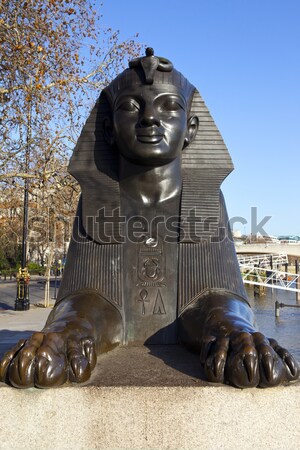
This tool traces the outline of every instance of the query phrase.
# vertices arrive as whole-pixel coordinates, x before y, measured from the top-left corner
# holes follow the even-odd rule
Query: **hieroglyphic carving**
[[[162,297],[160,290],[158,288],[158,290],[157,294],[153,311],[153,315],[161,315],[166,314],[166,312]]]
[[[162,296],[162,295],[159,288],[158,290],[155,299],[152,315],[162,315],[166,314],[166,311]],[[146,310],[145,303],[149,303],[152,301],[150,300],[148,291],[146,289],[142,289],[139,294],[139,296],[137,300],[138,302],[142,303],[142,307],[141,314],[144,315],[146,314]]]
[[[145,315],[145,302],[150,302],[150,299],[148,298],[148,294],[147,290],[144,289],[140,291],[139,297],[138,301],[142,303],[142,315]]]
[[[161,287],[166,285],[162,282],[165,276],[165,264],[162,246],[152,247],[147,246],[139,247],[138,256],[138,260],[137,275],[138,281],[137,286],[149,287],[152,286],[157,286]]]

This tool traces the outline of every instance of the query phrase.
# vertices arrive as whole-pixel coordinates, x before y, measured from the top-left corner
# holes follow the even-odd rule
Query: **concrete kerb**
[[[251,449],[284,449],[295,450],[300,448],[299,414],[300,410],[300,385],[266,390],[253,389],[242,390],[226,387],[100,387],[91,386],[79,388],[72,387],[43,391],[32,389],[25,391],[19,391],[6,387],[0,389],[3,408],[1,423],[1,449],[89,449],[93,448],[104,449],[228,449],[236,448]]]

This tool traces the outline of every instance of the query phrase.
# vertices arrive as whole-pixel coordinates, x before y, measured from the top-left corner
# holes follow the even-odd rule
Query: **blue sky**
[[[300,0],[192,0],[188,1],[170,0],[105,0],[102,8],[103,22],[114,29],[120,29],[123,38],[128,38],[139,32],[139,42],[154,48],[157,55],[167,57],[199,89],[228,147],[236,169],[225,181],[222,188],[226,199],[229,217],[240,216],[246,219],[250,225],[235,225],[243,232],[250,232],[251,207],[257,207],[258,222],[265,216],[273,216],[263,229],[270,235],[291,234],[300,234],[300,147],[299,143],[300,125]]]

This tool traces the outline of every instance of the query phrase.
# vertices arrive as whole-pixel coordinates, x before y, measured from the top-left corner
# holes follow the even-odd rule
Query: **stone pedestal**
[[[51,449],[140,449],[196,449],[207,450],[240,448],[247,449],[278,449],[300,450],[300,384],[270,389],[250,389],[242,390],[230,387],[207,384],[199,379],[200,373],[197,357],[177,346],[153,346],[149,348],[120,348],[100,358],[95,372],[91,380],[81,387],[69,386],[51,390],[18,390],[1,385],[0,392],[1,404],[0,449],[16,448],[36,450]]]

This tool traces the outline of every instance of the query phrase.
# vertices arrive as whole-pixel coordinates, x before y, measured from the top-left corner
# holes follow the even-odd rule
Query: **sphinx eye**
[[[139,111],[140,107],[138,103],[135,100],[131,99],[127,99],[129,100],[124,100],[117,104],[116,110],[131,112]]]
[[[169,100],[165,100],[162,105],[162,110],[171,112],[172,111],[178,111],[182,109],[184,109],[184,107],[181,103],[181,102],[174,99],[167,99]]]

